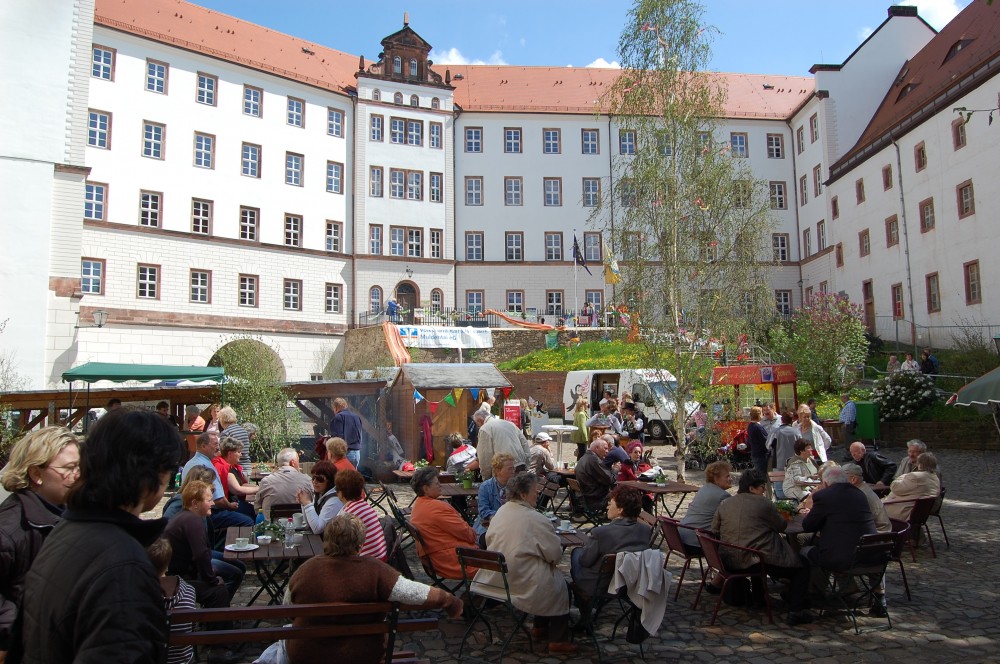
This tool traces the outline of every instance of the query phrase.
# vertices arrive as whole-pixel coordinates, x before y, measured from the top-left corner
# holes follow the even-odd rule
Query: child
[[[175,609],[196,609],[194,588],[178,576],[165,576],[172,554],[172,548],[168,539],[160,537],[147,548],[147,553],[158,574],[165,607],[168,613]],[[172,646],[168,648],[167,664],[188,664],[193,661],[193,646]],[[193,631],[193,623],[170,624],[171,633],[185,633]]]

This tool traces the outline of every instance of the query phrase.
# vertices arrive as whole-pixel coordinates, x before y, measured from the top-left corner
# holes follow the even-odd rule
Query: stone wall
[[[513,395],[518,398],[526,398],[530,396],[543,403],[544,409],[550,416],[555,417],[563,415],[563,389],[567,372],[555,371],[509,372],[503,373],[513,386]]]
[[[893,447],[904,447],[906,442],[916,438],[925,442],[931,451],[937,448],[964,449],[1000,450],[1000,435],[990,416],[984,416],[981,421],[951,422],[884,422],[880,424],[881,444]]]

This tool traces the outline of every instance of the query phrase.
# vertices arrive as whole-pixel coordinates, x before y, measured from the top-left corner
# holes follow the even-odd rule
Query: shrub
[[[934,382],[930,377],[915,372],[899,371],[879,379],[872,390],[870,398],[879,404],[881,421],[911,419],[920,411],[934,402],[936,397]]]

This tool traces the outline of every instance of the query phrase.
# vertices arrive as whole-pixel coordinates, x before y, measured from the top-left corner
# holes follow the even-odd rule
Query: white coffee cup
[[[273,538],[269,535],[257,535],[257,544],[264,546],[266,546],[270,544]]]
[[[302,527],[305,522],[305,518],[303,513],[297,513],[293,515],[293,526],[297,528]]]
[[[245,537],[239,537],[235,539],[234,548],[239,549],[244,549],[249,548],[249,538]]]
[[[564,519],[560,521],[560,527],[559,525],[560,530],[568,531],[572,529],[572,525],[570,520]]]

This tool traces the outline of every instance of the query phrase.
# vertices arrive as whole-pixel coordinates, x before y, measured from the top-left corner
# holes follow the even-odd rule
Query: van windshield
[[[652,393],[659,399],[671,402],[675,399],[674,393],[675,394],[677,387],[677,381],[653,381],[648,384]]]

